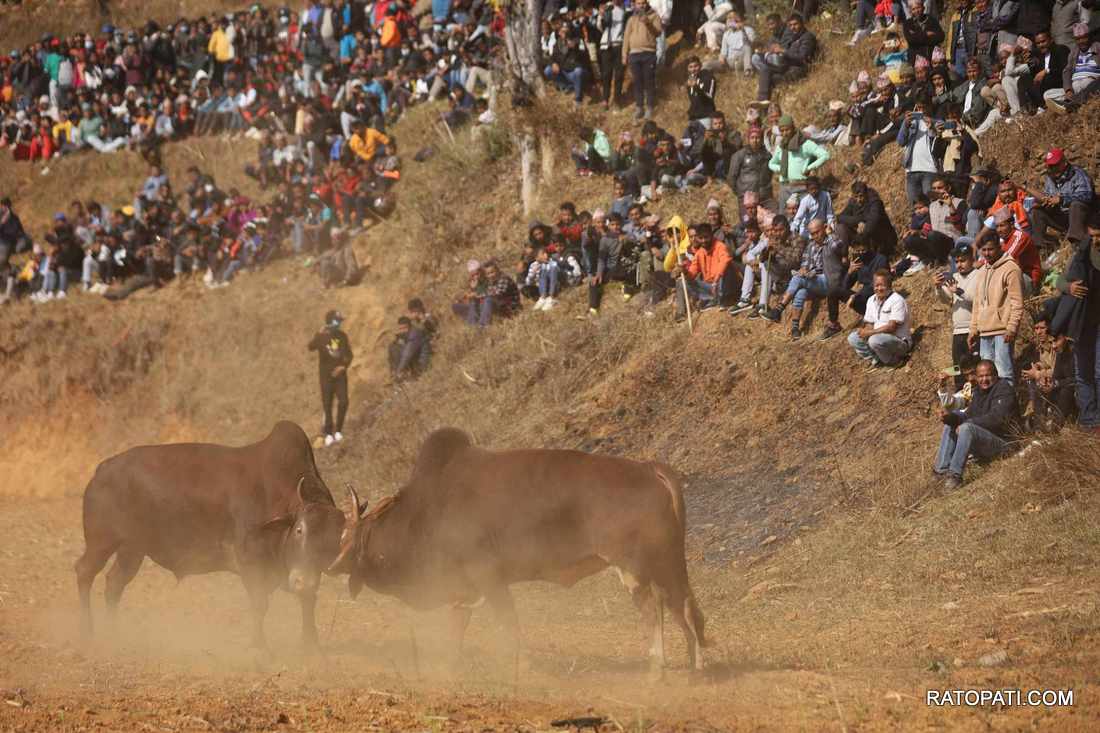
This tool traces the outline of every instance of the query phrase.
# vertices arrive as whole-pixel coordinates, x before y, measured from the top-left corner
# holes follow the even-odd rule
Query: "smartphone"
[[[961,368],[957,365],[941,369],[941,373],[946,376],[959,376],[961,373]]]

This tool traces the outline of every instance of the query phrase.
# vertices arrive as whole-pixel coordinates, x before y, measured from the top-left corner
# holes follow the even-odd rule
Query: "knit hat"
[[[993,219],[995,224],[1003,223],[1013,219],[1013,212],[1007,207],[1002,207],[993,214]]]
[[[746,111],[746,122],[750,123],[759,120],[760,116],[759,108],[753,107],[749,107]]]
[[[479,261],[475,259],[471,259],[467,261],[466,265],[468,273],[472,274],[477,272],[481,267],[481,265]]]
[[[889,77],[885,74],[883,74],[876,78],[875,85],[876,89],[883,90],[890,86],[892,82]]]
[[[998,55],[1004,54],[1007,55],[1011,55],[1015,49],[1015,47],[1013,44],[1003,43],[998,46]]]
[[[785,114],[779,118],[778,123],[779,127],[794,127],[794,121],[791,115]]]
[[[1073,37],[1076,38],[1089,36],[1089,27],[1087,23],[1080,22],[1073,24],[1071,28]]]
[[[645,218],[643,222],[646,227],[655,227],[659,226],[660,222],[660,218],[658,214],[651,214]]]
[[[792,193],[787,199],[785,203],[786,206],[790,206],[792,205],[797,206],[799,203],[799,195],[796,193]]]
[[[721,206],[717,200],[712,197],[708,202],[706,206],[706,210],[709,211],[713,209],[721,209]]]
[[[940,63],[945,61],[946,59],[945,53],[941,47],[937,46],[933,48],[931,61],[934,63]]]
[[[914,69],[925,69],[930,67],[930,62],[926,57],[917,55],[914,61]]]
[[[828,105],[828,109],[831,111],[842,111],[845,107],[845,103],[840,100],[831,100]]]
[[[856,80],[857,84],[868,84],[871,82],[871,78],[869,72],[865,70],[861,70],[858,74]]]
[[[746,191],[743,195],[742,203],[746,206],[757,205],[759,202],[759,196],[757,192],[753,191]]]
[[[1016,44],[1016,48],[1023,50],[1029,50],[1033,47],[1032,41],[1025,36],[1017,36]]]
[[[596,208],[592,213],[592,221],[598,220],[602,220],[606,218],[606,212],[602,209]]]
[[[852,81],[849,86],[848,89],[849,94],[855,94],[859,92],[859,85],[856,81]]]

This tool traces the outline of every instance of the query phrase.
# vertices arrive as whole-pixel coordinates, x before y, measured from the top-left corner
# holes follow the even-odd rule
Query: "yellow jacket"
[[[673,215],[664,226],[664,230],[673,229],[676,231],[677,241],[676,247],[670,247],[664,259],[663,267],[666,272],[672,272],[675,268],[679,258],[688,252],[691,242],[687,232],[687,228],[684,224],[682,218],[678,215]]]
[[[208,52],[214,56],[215,60],[222,63],[230,61],[234,58],[234,52],[232,44],[224,30],[219,27],[213,32],[208,45]]]
[[[375,156],[378,144],[385,145],[389,144],[389,140],[386,135],[373,128],[368,127],[365,131],[365,137],[361,137],[358,133],[352,135],[348,143],[352,151],[359,157],[367,162],[371,162]]]

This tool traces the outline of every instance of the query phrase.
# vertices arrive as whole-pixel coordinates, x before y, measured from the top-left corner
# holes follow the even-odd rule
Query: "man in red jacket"
[[[1042,279],[1042,266],[1037,248],[1031,236],[1026,232],[1015,228],[1013,215],[1009,208],[1001,208],[994,216],[995,233],[999,239],[1002,252],[1009,255],[1017,262],[1024,276],[1024,298],[1039,290]]]

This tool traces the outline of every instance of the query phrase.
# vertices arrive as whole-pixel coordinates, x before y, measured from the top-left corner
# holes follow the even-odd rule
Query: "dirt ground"
[[[712,641],[705,679],[689,678],[682,641],[676,633],[669,644],[671,668],[664,684],[647,681],[641,622],[612,572],[601,574],[567,590],[536,583],[516,589],[525,642],[519,667],[513,664],[488,610],[476,612],[460,669],[447,664],[444,613],[415,614],[394,601],[367,592],[353,603],[337,578],[324,581],[318,611],[324,656],[303,658],[298,647],[299,620],[294,598],[279,592],[266,624],[273,651],[268,658],[247,649],[247,612],[239,580],[227,574],[189,578],[181,583],[148,561],[128,590],[113,625],[102,619],[101,579],[96,588],[97,635],[89,646],[76,635],[77,607],[71,565],[82,549],[79,499],[69,499],[12,501],[0,518],[0,731],[144,730],[424,730],[429,731],[550,730],[552,721],[587,716],[605,718],[603,731],[730,730],[1040,729],[1094,730],[1097,723],[1095,637],[1091,631],[1058,654],[1035,652],[1036,632],[1025,623],[1043,616],[1021,615],[1008,664],[986,668],[972,660],[984,646],[938,669],[922,662],[922,642],[936,636],[921,631],[924,599],[880,593],[878,612],[841,622],[829,592],[799,584],[752,584],[752,572],[696,561],[691,568]],[[1071,688],[1076,695],[1073,708],[928,708],[923,701],[928,688]],[[1095,583],[1052,583],[1016,597],[1045,604],[1095,602]],[[937,610],[939,618],[957,616],[950,632],[966,634],[995,622]],[[783,577],[783,561],[764,569],[764,576]],[[1015,663],[1030,653],[1036,663]]]

